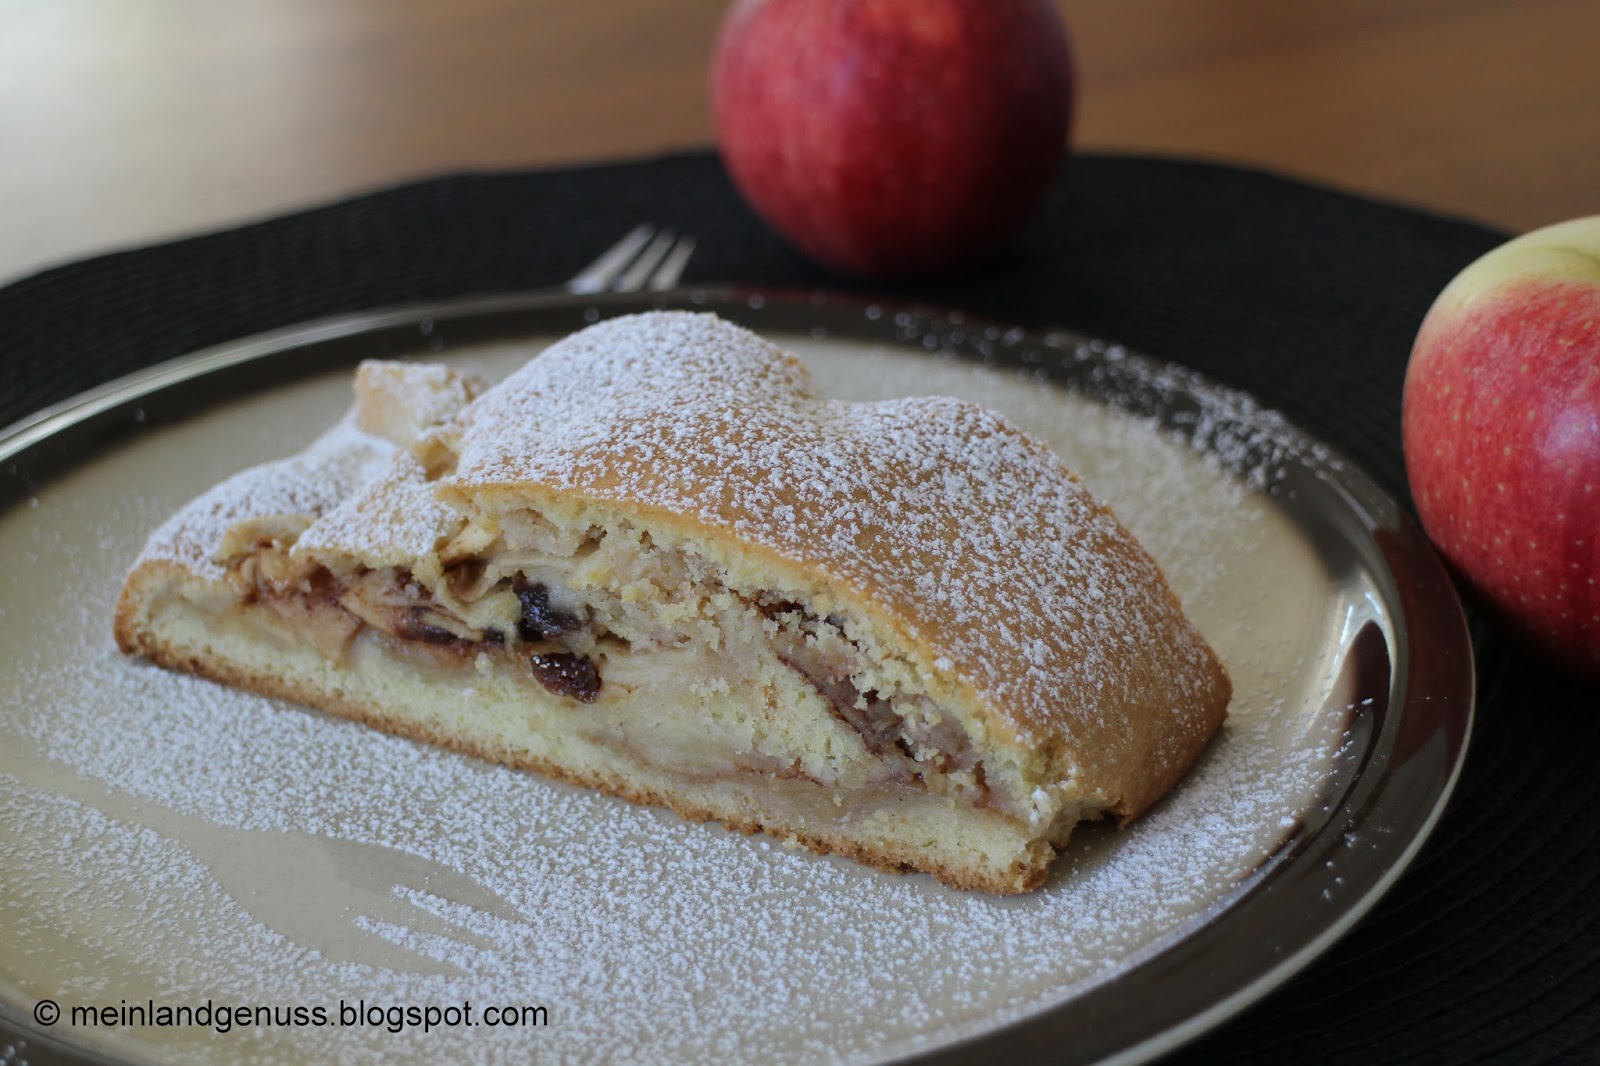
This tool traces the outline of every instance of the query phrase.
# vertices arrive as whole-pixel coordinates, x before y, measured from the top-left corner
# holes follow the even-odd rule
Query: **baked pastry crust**
[[[194,501],[153,535],[117,603],[118,644],[164,665],[314,706],[388,730],[749,831],[763,829],[886,868],[924,870],[953,885],[1010,893],[1036,888],[1075,823],[1089,817],[1135,818],[1177,783],[1220,725],[1231,693],[1226,673],[1143,548],[1046,448],[981,406],[940,397],[857,405],[817,397],[799,360],[749,332],[708,315],[657,313],[610,320],[566,338],[492,390],[441,366],[363,363],[351,415],[302,454],[247,471]]]

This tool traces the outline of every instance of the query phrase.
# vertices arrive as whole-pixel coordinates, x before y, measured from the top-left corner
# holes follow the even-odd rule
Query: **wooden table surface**
[[[86,254],[233,224],[402,180],[462,168],[515,167],[632,156],[711,142],[704,72],[724,0],[19,0],[0,0],[0,281]],[[1600,209],[1600,2],[1583,0],[1058,0],[1071,28],[1081,74],[1075,143],[1087,149],[1179,154],[1256,165],[1519,230]]]

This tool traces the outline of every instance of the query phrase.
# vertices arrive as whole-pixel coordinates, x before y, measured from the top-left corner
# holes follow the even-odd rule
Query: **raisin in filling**
[[[522,639],[531,642],[553,638],[580,627],[583,623],[573,615],[552,609],[549,604],[548,589],[544,584],[531,582],[520,572],[514,575],[512,587],[520,603],[519,632]]]
[[[599,695],[601,680],[597,667],[589,657],[570,652],[546,652],[530,654],[529,661],[534,677],[551,693],[592,704]],[[548,587],[543,584],[532,582],[521,572],[513,576],[512,589],[519,601],[518,631],[522,640],[531,643],[546,642],[584,626],[585,622],[573,615],[550,607]]]
[[[534,676],[544,687],[555,695],[570,697],[584,703],[593,703],[599,695],[601,681],[597,668],[589,657],[570,653],[536,653],[529,657]]]

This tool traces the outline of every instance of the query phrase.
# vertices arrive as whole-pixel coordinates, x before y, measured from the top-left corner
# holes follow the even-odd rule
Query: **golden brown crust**
[[[164,579],[175,579],[188,573],[176,564],[161,560],[150,560],[139,564],[130,572],[119,595],[114,609],[113,634],[120,652],[130,655],[143,655],[155,661],[151,652],[153,636],[138,622],[141,610],[156,593],[156,586]]]

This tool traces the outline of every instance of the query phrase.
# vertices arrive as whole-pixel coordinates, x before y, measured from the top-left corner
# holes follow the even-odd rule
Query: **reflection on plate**
[[[515,1056],[653,1061],[869,1059],[1040,1050],[1074,1061],[1148,1057],[1223,1018],[1285,979],[1352,923],[1399,872],[1437,816],[1460,764],[1471,708],[1469,651],[1457,606],[1436,561],[1396,507],[1358,473],[1244,397],[1106,346],[968,321],[956,315],[768,293],[699,291],[648,297],[518,297],[378,314],[292,330],[161,367],[12,431],[1,443],[8,508],[0,514],[0,635],[12,657],[0,697],[0,1020],[34,1058],[52,1048],[90,1057],[377,1061]],[[824,392],[860,399],[943,391],[994,406],[1053,445],[1149,547],[1233,675],[1237,695],[1225,731],[1179,790],[1129,829],[1083,831],[1040,893],[1003,900],[885,874],[554,784],[123,659],[109,640],[109,610],[125,568],[155,523],[228,472],[296,450],[344,409],[354,359],[416,352],[502,374],[585,321],[650,306],[700,306],[740,321],[800,351]],[[64,1009],[48,1031],[30,1018],[46,997]],[[113,1007],[99,1026],[69,1010]]]

